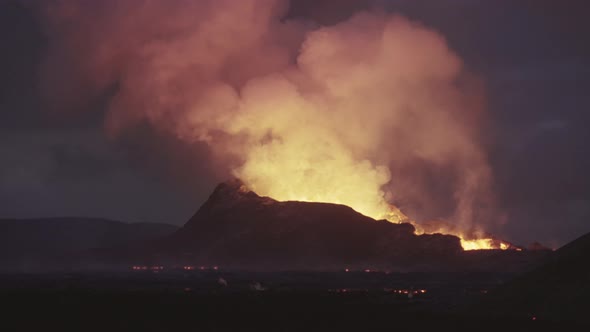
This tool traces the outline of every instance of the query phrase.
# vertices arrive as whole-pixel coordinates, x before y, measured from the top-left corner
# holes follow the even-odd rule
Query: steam
[[[189,142],[205,142],[210,148],[217,164],[222,165],[256,192],[281,200],[300,200],[342,203],[372,217],[402,220],[407,217],[390,205],[396,202],[413,219],[443,217],[464,228],[485,223],[492,202],[489,190],[491,174],[477,136],[483,110],[482,95],[474,79],[464,70],[461,59],[448,47],[444,38],[435,31],[403,17],[379,12],[359,12],[346,21],[330,26],[318,27],[309,22],[283,19],[289,8],[287,2],[270,0],[220,0],[180,1],[56,1],[47,6],[44,11],[52,44],[45,68],[45,78],[57,77],[55,72],[67,68],[69,75],[59,75],[60,86],[46,80],[46,93],[62,105],[75,105],[117,86],[110,104],[105,127],[113,137],[139,122],[148,122],[159,130],[170,132]],[[419,180],[436,169],[434,182],[445,183],[450,199],[435,196],[428,183]],[[445,199],[451,201],[452,209],[446,216],[440,209],[428,209]]]

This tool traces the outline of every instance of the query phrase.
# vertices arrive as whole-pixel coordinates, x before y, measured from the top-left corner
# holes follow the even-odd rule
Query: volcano
[[[293,201],[281,202],[268,197],[262,197],[249,190],[238,179],[219,184],[209,198],[183,227],[158,245],[158,254],[182,259],[186,262],[237,267],[302,268],[324,268],[348,266],[393,266],[423,264],[433,264],[455,256],[462,251],[459,238],[451,235],[434,234],[416,235],[414,226],[408,223],[395,224],[384,220],[376,220],[360,214],[348,206],[335,204]]]

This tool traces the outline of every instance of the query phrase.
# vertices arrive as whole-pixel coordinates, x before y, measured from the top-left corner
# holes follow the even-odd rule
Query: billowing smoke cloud
[[[476,81],[465,72],[460,58],[450,50],[442,36],[433,30],[400,16],[379,12],[359,12],[346,21],[323,27],[305,21],[284,19],[289,7],[288,2],[273,0],[171,1],[57,1],[47,5],[44,10],[51,42],[50,54],[45,67],[45,78],[59,78],[60,85],[48,80],[45,85],[47,94],[60,103],[72,105],[114,88],[106,124],[109,133],[115,136],[138,122],[147,122],[188,142],[205,142],[210,148],[216,164],[222,165],[258,193],[282,200],[324,201],[346,204],[369,216],[403,219],[403,215],[388,204],[396,202],[409,217],[419,219],[443,217],[463,227],[484,223],[491,208],[489,167],[477,138],[482,114],[482,95]],[[451,210],[439,208],[441,202],[450,202]]]

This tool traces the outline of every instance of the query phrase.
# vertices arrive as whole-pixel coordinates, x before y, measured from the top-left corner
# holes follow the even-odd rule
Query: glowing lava
[[[416,234],[432,234],[436,233],[452,235],[459,237],[462,248],[466,251],[475,250],[484,250],[501,249],[499,250],[518,249],[510,244],[510,243],[503,241],[490,237],[484,236],[468,236],[463,232],[455,230],[450,230],[446,228],[430,229],[429,232],[425,232],[420,225],[415,222],[410,222],[415,226],[416,230]]]
[[[500,243],[499,248],[493,244],[494,240],[490,238],[479,239],[471,240],[466,240],[460,237],[461,239],[461,244],[464,250],[471,250],[494,249],[500,249],[504,250],[509,249],[507,245],[503,243]]]
[[[475,250],[482,250],[501,249],[499,250],[518,249],[509,243],[498,239],[493,238],[488,235],[485,235],[481,232],[464,232],[458,229],[442,226],[430,228],[427,233],[421,225],[412,221],[411,223],[416,227],[416,234],[432,234],[436,233],[452,235],[459,237],[462,248],[466,251]]]

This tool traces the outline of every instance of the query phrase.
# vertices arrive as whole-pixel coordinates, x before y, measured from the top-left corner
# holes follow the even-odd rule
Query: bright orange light
[[[493,239],[486,239],[466,240],[461,238],[461,244],[464,250],[468,251],[469,250],[493,249],[492,240]]]
[[[485,238],[470,240],[466,240],[461,237],[461,244],[464,250],[468,251],[469,250],[484,250],[495,249],[506,250],[510,249],[510,244],[489,238]]]
[[[444,224],[442,224],[434,229],[429,229],[428,235],[436,233],[452,235],[459,237],[462,248],[466,251],[475,250],[484,250],[499,249],[504,250],[513,249],[518,250],[518,247],[512,247],[509,243],[483,235],[473,234],[469,236],[459,230],[451,228]],[[415,234],[420,235],[426,233],[421,225],[415,222],[411,221],[410,222],[415,228]]]

